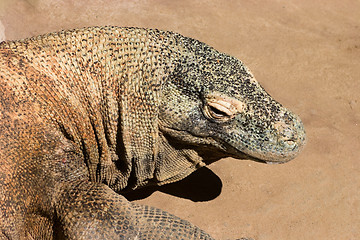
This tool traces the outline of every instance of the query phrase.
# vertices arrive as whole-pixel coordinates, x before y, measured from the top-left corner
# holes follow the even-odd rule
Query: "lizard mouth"
[[[229,150],[233,153],[229,156],[236,159],[244,160],[248,160],[259,163],[272,165],[275,164],[282,164],[287,162],[291,160],[291,159],[280,160],[278,159],[267,159],[259,158],[249,154],[242,152],[242,151],[240,152],[235,148],[231,146],[230,145],[231,151],[228,147],[227,150],[227,155]]]
[[[304,144],[303,142],[298,143],[294,141],[293,143],[293,147],[290,149],[286,151],[267,151],[265,150],[261,151],[251,150],[247,149],[241,150],[236,149],[236,147],[231,146],[227,149],[232,148],[232,150],[230,150],[232,157],[239,159],[245,159],[261,163],[272,164],[282,164],[287,162],[291,160],[297,156]]]
[[[297,131],[302,134],[293,136],[293,138],[286,138],[265,142],[253,143],[254,147],[250,149],[245,148],[241,143],[233,145],[221,137],[211,136],[203,137],[195,135],[189,131],[176,129],[163,126],[161,126],[160,131],[181,141],[194,144],[199,147],[198,151],[200,151],[205,163],[208,164],[221,158],[226,157],[231,157],[243,160],[250,160],[256,162],[268,164],[282,164],[291,160],[297,156],[301,149],[305,144],[305,133],[302,124]],[[268,145],[270,147],[264,147]]]
[[[306,142],[305,135],[302,135],[300,138],[279,141],[274,141],[270,144],[258,142],[260,143],[253,145],[257,147],[248,148],[242,147],[242,143],[234,145],[225,141],[221,139],[215,138],[214,140],[219,143],[221,149],[225,155],[238,159],[245,160],[250,160],[256,162],[270,164],[282,164],[287,162],[291,160],[297,156],[305,144]]]
[[[291,160],[289,159],[290,160],[278,161],[264,160],[250,156],[251,155],[248,155],[244,154],[246,155],[246,159],[256,162],[270,165],[283,164],[289,161]]]

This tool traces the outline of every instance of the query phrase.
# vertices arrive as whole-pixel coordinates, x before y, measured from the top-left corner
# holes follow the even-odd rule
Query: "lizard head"
[[[270,163],[283,163],[295,158],[305,143],[305,132],[304,127],[299,117],[276,101],[266,92],[256,80],[253,75],[241,61],[235,58],[219,52],[204,44],[195,40],[190,40],[181,50],[182,56],[173,73],[163,87],[159,121],[160,129],[163,134],[174,145],[186,145],[190,149],[197,152],[199,156],[205,160],[229,156],[241,159],[250,159]]]

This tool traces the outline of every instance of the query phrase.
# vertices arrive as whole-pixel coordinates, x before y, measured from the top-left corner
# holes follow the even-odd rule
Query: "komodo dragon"
[[[1,42],[0,48],[0,239],[212,239],[209,235],[190,223],[161,210],[128,202],[120,193],[151,185],[161,185],[181,180],[197,169],[220,158],[228,156],[266,162],[285,162],[295,157],[304,144],[305,136],[303,125],[298,117],[273,99],[259,84],[248,69],[241,61],[218,51],[199,41],[171,32],[138,28],[102,27],[92,27],[75,30],[63,31],[17,41]]]

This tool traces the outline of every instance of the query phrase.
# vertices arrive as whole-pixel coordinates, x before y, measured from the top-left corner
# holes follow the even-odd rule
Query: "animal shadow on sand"
[[[121,194],[125,197],[130,201],[142,199],[146,198],[156,191],[158,191],[178,197],[187,199],[191,200],[195,202],[205,201],[209,201],[214,199],[220,195],[222,187],[222,183],[220,178],[216,174],[206,167],[204,167],[199,169],[187,177],[180,181],[162,186],[153,186],[139,189],[134,191],[131,191]]]

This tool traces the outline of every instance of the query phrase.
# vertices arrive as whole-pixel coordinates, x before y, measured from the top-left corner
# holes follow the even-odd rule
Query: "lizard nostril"
[[[279,121],[274,124],[274,128],[278,131],[278,141],[285,145],[286,145],[287,148],[294,148],[297,144],[297,139],[296,135],[297,135],[296,129],[292,128],[291,125],[287,124],[283,121]]]
[[[284,143],[290,147],[292,147],[296,145],[296,142],[293,140],[284,140]]]

